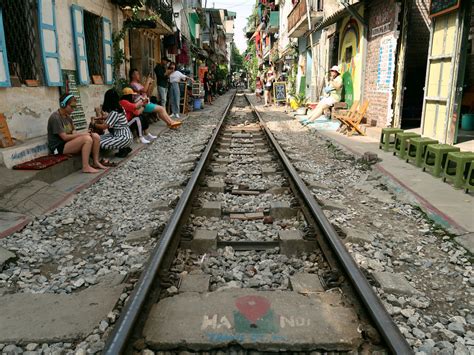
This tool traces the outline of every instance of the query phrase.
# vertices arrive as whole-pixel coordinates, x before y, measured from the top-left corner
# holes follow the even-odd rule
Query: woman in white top
[[[180,118],[179,114],[180,104],[180,91],[179,84],[180,82],[188,79],[194,82],[194,80],[187,76],[176,70],[176,64],[172,62],[169,66],[171,73],[169,76],[170,84],[170,97],[171,109],[172,113],[171,117],[179,119]]]

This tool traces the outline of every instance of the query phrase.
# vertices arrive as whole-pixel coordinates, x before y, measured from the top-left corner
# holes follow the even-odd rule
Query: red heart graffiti
[[[267,313],[271,306],[270,301],[263,297],[259,296],[250,295],[248,296],[240,297],[235,301],[236,306],[242,315],[253,324],[254,324],[260,319]]]

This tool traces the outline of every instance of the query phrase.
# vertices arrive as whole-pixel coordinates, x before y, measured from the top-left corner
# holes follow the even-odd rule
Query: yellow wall
[[[339,65],[340,65],[344,82],[345,96],[344,101],[351,105],[353,100],[360,100],[361,94],[363,55],[364,51],[362,37],[364,35],[363,30],[363,25],[356,19],[350,16],[348,16],[342,20],[339,35]],[[352,46],[352,55],[350,60],[346,60],[346,50],[350,51]],[[363,5],[359,9],[359,13],[362,17],[364,13]],[[352,92],[349,84],[348,81],[352,81]]]

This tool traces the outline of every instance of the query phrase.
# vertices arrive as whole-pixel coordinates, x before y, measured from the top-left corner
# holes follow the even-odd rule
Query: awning
[[[337,22],[345,17],[350,15],[350,13],[348,9],[354,9],[354,11],[358,11],[358,8],[363,5],[361,3],[357,3],[347,7],[344,7],[326,18],[318,25],[314,28],[314,32],[325,28]]]

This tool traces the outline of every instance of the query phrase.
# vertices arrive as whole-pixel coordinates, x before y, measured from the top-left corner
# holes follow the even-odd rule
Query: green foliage
[[[216,79],[220,81],[222,80],[226,80],[227,78],[228,73],[228,69],[226,65],[224,64],[220,64],[216,69]]]
[[[241,55],[238,49],[235,45],[232,45],[231,56],[231,65],[232,71],[236,71],[243,68],[243,64],[244,60],[243,56]]]
[[[295,95],[293,95],[295,102],[298,106],[299,107],[304,107],[308,100],[305,95],[300,93],[301,94]]]
[[[247,75],[249,82],[249,86],[253,91],[255,88],[255,80],[258,73],[258,60],[256,54],[256,50],[255,43],[254,41],[250,41],[249,40],[247,49],[246,54],[250,54],[250,60],[246,61],[244,61],[244,70],[249,74]]]
[[[150,23],[154,23],[161,17],[155,14],[150,16],[145,17],[141,17],[139,13],[139,7],[136,6],[132,8],[132,16],[123,23],[123,28],[119,31],[114,31],[112,35],[112,42],[113,52],[112,57],[114,77],[117,78],[119,75],[120,70],[120,66],[124,63],[126,59],[124,50],[121,48],[121,44],[129,30],[136,28],[149,27]]]

